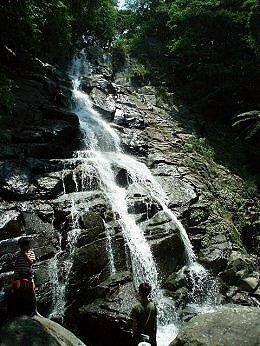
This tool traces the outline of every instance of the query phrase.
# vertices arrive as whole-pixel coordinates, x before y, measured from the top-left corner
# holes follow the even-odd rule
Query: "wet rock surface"
[[[55,67],[41,67],[40,72],[20,81],[15,112],[17,120],[14,126],[9,124],[0,134],[0,274],[6,288],[12,279],[12,254],[18,250],[17,241],[23,235],[30,236],[37,258],[35,282],[38,287],[37,295],[40,312],[47,315],[53,312],[60,315],[58,297],[63,299],[65,315],[64,322],[86,338],[92,338],[104,328],[111,339],[111,344],[118,345],[129,338],[129,311],[134,295],[129,250],[126,246],[118,214],[112,211],[110,203],[104,194],[98,173],[89,153],[82,153],[83,147],[78,118],[70,109],[71,83],[65,75]],[[249,196],[241,179],[231,173],[224,167],[196,152],[190,143],[194,137],[177,122],[184,110],[175,106],[167,112],[151,87],[137,90],[118,84],[109,77],[109,67],[103,64],[94,67],[92,75],[84,79],[83,88],[92,98],[95,107],[116,131],[120,138],[123,150],[147,165],[156,179],[164,189],[169,207],[182,222],[186,229],[199,261],[219,280],[222,302],[259,306],[259,263],[256,259],[260,249],[257,201]],[[160,273],[162,285],[184,310],[189,295],[187,282],[180,277],[180,270],[186,262],[183,243],[178,228],[165,213],[158,202],[154,199],[136,182],[131,179],[131,174],[118,163],[113,168],[118,186],[127,190],[128,212],[143,230],[150,245]],[[237,221],[243,218],[248,220],[241,233],[237,229]],[[93,332],[84,329],[87,323],[90,327]],[[226,207],[225,212],[220,208],[224,203]],[[114,268],[111,264],[111,248]]]
[[[238,344],[242,346],[251,345],[258,345],[260,342],[260,332],[259,328],[260,320],[260,315],[259,308],[253,308],[238,307],[234,308],[228,308],[209,314],[204,314],[193,318],[178,335],[177,338],[168,346],[184,346],[188,345],[201,346],[205,345],[209,346],[213,345],[234,346]]]
[[[135,302],[133,298],[135,293],[131,282],[131,276],[126,272],[119,272],[117,275],[113,276],[99,286],[99,298],[95,299],[91,304],[83,305],[79,310],[79,325],[82,334],[86,325],[90,326],[91,331],[89,334],[90,341],[100,346],[106,344],[111,345],[113,344],[118,345],[123,344],[128,346],[132,345],[131,322],[129,318],[130,308]],[[96,340],[97,332],[100,336],[100,340]],[[100,330],[105,332],[100,334]]]

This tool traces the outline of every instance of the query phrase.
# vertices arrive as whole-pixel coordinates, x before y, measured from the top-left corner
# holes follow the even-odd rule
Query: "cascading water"
[[[165,213],[172,220],[179,230],[185,249],[186,261],[186,265],[183,269],[185,269],[192,283],[192,289],[190,293],[190,301],[196,305],[196,309],[200,311],[208,310],[212,309],[212,306],[216,305],[218,294],[218,287],[216,281],[211,277],[206,269],[196,261],[196,256],[185,229],[175,215],[167,206],[169,202],[167,196],[159,183],[155,179],[146,165],[126,155],[120,153],[110,158],[119,166],[127,170],[132,182],[140,184],[146,187],[146,189],[149,193],[151,199],[158,202],[158,203],[162,208]]]
[[[113,210],[119,214],[119,220],[126,240],[130,250],[133,274],[135,286],[144,281],[148,281],[153,286],[153,292],[157,292],[159,287],[157,270],[150,248],[144,236],[142,231],[136,224],[133,218],[129,215],[126,196],[126,189],[118,186],[116,182],[112,167],[114,162],[108,158],[113,154],[121,153],[120,140],[117,134],[100,116],[98,112],[93,109],[91,102],[88,96],[80,90],[80,77],[86,63],[85,57],[83,54],[80,58],[76,58],[73,63],[71,74],[74,88],[73,92],[75,107],[74,112],[78,115],[80,122],[81,130],[83,134],[86,147],[86,151],[81,157],[82,160],[87,157],[91,158],[93,164],[98,172],[101,183],[101,187],[111,203]]]
[[[66,301],[65,297],[67,281],[71,269],[73,264],[73,257],[75,250],[78,237],[80,233],[79,221],[80,213],[77,209],[75,201],[71,196],[71,205],[70,209],[71,221],[72,225],[70,230],[67,234],[67,243],[66,250],[62,252],[61,241],[61,234],[60,237],[60,249],[53,258],[50,262],[49,267],[49,274],[53,287],[53,306],[49,315],[49,318],[59,318],[63,319],[65,309]],[[62,198],[67,195],[66,188],[64,180],[65,173],[65,166],[62,174],[63,194]],[[76,191],[78,191],[78,181],[75,173],[73,170],[72,178],[76,187]],[[85,174],[82,178],[82,185],[85,181]],[[53,227],[54,216],[53,214],[52,225]]]
[[[114,255],[112,246],[111,231],[110,227],[103,221],[106,232],[107,244],[106,244],[108,256],[109,257],[110,271],[111,275],[115,274],[116,273],[116,269],[115,264]]]
[[[85,149],[78,152],[77,156],[81,161],[87,165],[91,161],[98,175],[100,181],[100,185],[105,195],[109,200],[113,210],[119,216],[118,220],[121,226],[123,234],[130,252],[134,284],[137,287],[140,282],[149,282],[152,287],[152,295],[158,304],[160,325],[158,331],[158,345],[166,345],[177,334],[177,318],[173,302],[168,298],[164,297],[160,288],[160,281],[155,262],[149,245],[145,237],[144,232],[136,223],[134,219],[128,212],[127,189],[119,186],[116,181],[113,168],[116,166],[126,170],[132,182],[140,184],[146,191],[149,195],[151,199],[157,202],[165,213],[169,216],[179,230],[185,248],[187,268],[193,281],[193,294],[203,290],[200,286],[202,281],[197,280],[200,277],[208,277],[207,271],[200,265],[196,261],[196,257],[186,231],[174,214],[167,206],[168,202],[165,194],[162,188],[152,175],[146,165],[123,153],[120,146],[120,139],[116,132],[103,120],[98,112],[94,109],[88,96],[80,89],[81,85],[81,78],[87,75],[87,70],[88,66],[85,54],[81,52],[80,56],[74,58],[70,74],[73,84],[73,99],[75,107],[74,112],[78,115],[85,145]],[[106,228],[108,242],[107,245],[111,269],[111,273],[115,273],[115,268],[110,231]]]

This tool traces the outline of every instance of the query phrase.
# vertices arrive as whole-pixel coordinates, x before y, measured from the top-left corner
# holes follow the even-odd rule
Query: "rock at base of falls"
[[[131,281],[131,275],[128,271],[115,274],[98,286],[96,290],[100,298],[96,299],[90,304],[81,306],[78,310],[79,312],[77,319],[79,334],[88,339],[93,345],[97,345],[97,335],[99,336],[98,345],[110,345],[117,346],[121,345],[128,346],[132,346],[131,322],[129,317],[131,307],[135,302],[135,293],[133,285]],[[110,299],[103,298],[109,292]],[[87,325],[89,329],[85,329]]]
[[[190,345],[197,346],[211,346],[215,345],[232,346],[241,345],[239,346],[254,345],[260,345],[260,312],[259,308],[251,307],[244,307],[240,306],[235,308],[224,308],[219,311],[205,314],[194,317],[177,336],[176,339],[168,346],[186,346]]]
[[[10,346],[17,345],[15,346],[26,345],[35,345],[58,346],[84,346],[85,344],[80,340],[71,332],[60,325],[52,321],[42,317],[37,316],[31,317],[27,317],[23,316],[12,321],[6,323],[0,328],[1,342],[1,346]]]

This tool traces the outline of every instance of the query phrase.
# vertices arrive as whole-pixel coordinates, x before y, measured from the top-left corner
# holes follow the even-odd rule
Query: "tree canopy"
[[[130,52],[134,56],[148,68],[147,78],[157,85],[165,81],[170,89],[177,89],[194,110],[207,115],[226,119],[230,119],[236,114],[259,107],[260,70],[259,65],[260,21],[259,0],[172,0],[128,0],[128,10],[123,12],[132,19],[132,25],[129,27],[129,19],[125,21],[127,30],[125,30],[124,39]]]
[[[50,0],[46,1],[32,0],[1,0],[0,5],[0,81],[1,87],[0,102],[8,108],[12,101],[11,92],[13,85],[9,75],[12,69],[8,68],[10,61],[15,58],[16,62],[22,64],[34,56],[49,62],[60,63],[70,57],[73,49],[77,46],[83,34],[87,36],[93,36],[102,43],[113,42],[116,67],[123,65],[123,58],[126,53],[137,60],[135,74],[139,83],[151,83],[159,86],[163,86],[176,93],[195,111],[206,116],[229,121],[235,116],[259,108],[260,69],[260,4],[258,0],[127,0],[125,9],[117,10],[117,0]]]
[[[25,57],[28,54],[36,54],[50,60],[56,60],[69,53],[69,48],[74,45],[81,35],[89,33],[96,35],[99,40],[111,40],[115,32],[116,15],[115,0],[98,0],[94,2],[90,0],[50,0],[46,1],[32,0],[3,0],[0,4],[1,45],[6,46],[16,54],[23,54]]]
[[[0,94],[0,106],[6,109],[10,108],[13,99],[12,94],[12,87],[14,83],[12,81],[14,70],[23,70],[25,66],[29,66],[31,57],[37,57],[50,63],[61,63],[66,61],[71,55],[73,50],[77,45],[83,34],[95,36],[99,42],[107,42],[112,40],[114,36],[116,27],[116,17],[117,13],[115,0],[50,0],[46,1],[36,0],[1,0],[0,5],[0,83],[1,87]]]

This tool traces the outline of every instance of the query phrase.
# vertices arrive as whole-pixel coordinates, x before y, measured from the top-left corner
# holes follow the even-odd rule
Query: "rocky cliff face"
[[[17,250],[17,239],[25,234],[31,237],[38,260],[35,266],[38,302],[40,313],[63,316],[66,324],[91,341],[99,333],[99,345],[127,343],[129,310],[134,298],[129,252],[125,243],[118,217],[101,189],[99,179],[91,164],[83,164],[75,153],[82,148],[81,135],[77,116],[71,112],[71,83],[66,74],[51,66],[39,63],[34,72],[24,76],[18,81],[17,102],[12,119],[1,132],[0,155],[0,274],[6,287],[12,278],[11,254]],[[93,51],[88,53],[92,66],[92,74],[83,81],[84,91],[90,95],[94,106],[119,134],[124,151],[146,164],[164,189],[170,202],[169,206],[185,226],[199,260],[219,281],[221,302],[260,306],[259,267],[257,260],[260,248],[257,210],[258,200],[248,192],[242,179],[232,174],[198,146],[198,139],[179,124],[178,119],[187,113],[183,106],[173,107],[162,105],[153,88],[135,89],[112,81],[110,66],[101,55],[94,55]],[[189,296],[189,283],[179,270],[185,263],[184,247],[178,229],[162,210],[160,206],[129,180],[128,172],[117,165],[114,169],[118,186],[128,186],[128,211],[144,230],[158,267],[163,286],[176,301],[176,305],[186,316],[185,304]],[[109,258],[109,245],[113,248],[115,271],[111,270],[111,262]],[[25,231],[22,226],[22,219],[26,224]]]

